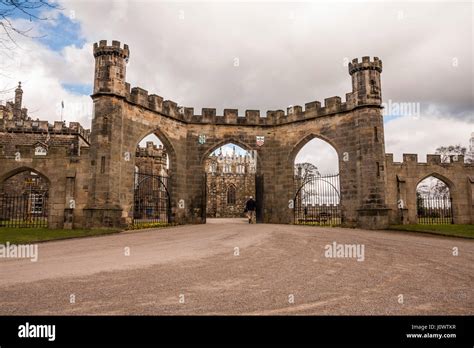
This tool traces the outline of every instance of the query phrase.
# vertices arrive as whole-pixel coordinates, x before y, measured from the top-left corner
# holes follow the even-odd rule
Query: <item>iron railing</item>
[[[16,195],[0,194],[0,227],[48,227],[48,194],[44,192],[30,192],[20,195]]]
[[[438,197],[418,197],[417,202],[417,215],[419,224],[454,224],[453,213],[453,208],[452,201],[451,197],[447,196],[442,196]]]

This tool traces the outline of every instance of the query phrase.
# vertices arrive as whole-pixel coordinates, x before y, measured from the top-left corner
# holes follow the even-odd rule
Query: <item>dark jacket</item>
[[[249,199],[246,203],[246,205],[245,210],[248,211],[252,211],[256,210],[256,204],[255,200],[251,199]]]

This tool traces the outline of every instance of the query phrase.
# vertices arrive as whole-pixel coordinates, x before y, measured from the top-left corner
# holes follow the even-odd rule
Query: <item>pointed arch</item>
[[[50,186],[51,182],[47,175],[44,174],[40,171],[31,167],[26,166],[22,166],[17,168],[13,169],[6,173],[0,176],[0,185],[1,185],[8,179],[20,173],[27,171],[33,172],[45,179]]]
[[[430,177],[433,177],[441,181],[446,184],[451,192],[455,189],[455,186],[453,182],[445,176],[436,172],[433,172],[429,174],[424,176],[416,182],[416,188],[421,182]]]
[[[149,135],[155,135],[162,143],[169,157],[169,166],[168,171],[176,171],[177,161],[176,151],[171,142],[168,138],[165,133],[160,130],[159,128],[155,128],[155,129],[151,131],[150,130],[144,131],[146,132],[141,133],[138,139],[135,143],[134,149],[136,149],[139,145],[142,140]]]
[[[203,164],[212,153],[216,150],[228,144],[234,144],[249,152],[249,153],[253,151],[254,149],[248,144],[247,143],[240,140],[232,137],[233,138],[227,138],[220,141],[214,144],[207,149],[202,156],[201,159],[200,163]],[[258,152],[256,155],[258,156]]]
[[[288,163],[290,163],[293,167],[293,165],[298,154],[307,143],[316,138],[321,140],[325,142],[332,147],[336,151],[338,159],[340,162],[341,154],[336,144],[330,139],[322,135],[311,132],[301,138],[297,144],[293,146],[288,156]]]

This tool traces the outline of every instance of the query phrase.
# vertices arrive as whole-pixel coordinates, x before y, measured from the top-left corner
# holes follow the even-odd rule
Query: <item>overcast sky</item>
[[[0,90],[11,89],[21,80],[24,87],[24,103],[33,117],[51,121],[58,120],[61,100],[66,104],[64,114],[67,121],[80,121],[86,128],[90,127],[91,99],[94,60],[92,54],[92,44],[102,39],[115,39],[130,45],[131,55],[127,70],[127,80],[134,86],[139,86],[185,106],[194,107],[197,114],[202,107],[215,107],[220,115],[224,108],[238,108],[241,115],[248,109],[260,109],[262,115],[269,109],[280,109],[337,95],[343,97],[352,89],[346,63],[350,59],[367,55],[380,57],[383,61],[382,88],[384,103],[416,103],[420,111],[407,115],[399,115],[388,107],[385,123],[386,152],[394,152],[396,160],[401,160],[401,153],[418,153],[421,161],[439,145],[460,144],[467,147],[474,123],[473,90],[473,5],[469,2],[339,2],[280,2],[248,3],[122,1],[59,1],[64,10],[52,14],[52,21],[35,24],[20,18],[14,19],[18,25],[30,27],[42,38],[34,40],[18,38],[21,48],[16,49],[12,59],[4,54],[0,57]],[[304,152],[304,159],[322,162],[331,152],[314,146]],[[13,96],[11,92],[0,94],[3,103]]]

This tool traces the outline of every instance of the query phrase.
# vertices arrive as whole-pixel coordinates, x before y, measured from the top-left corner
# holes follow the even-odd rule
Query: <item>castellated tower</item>
[[[378,227],[388,225],[388,210],[386,204],[386,187],[385,182],[386,178],[385,163],[384,134],[382,107],[381,83],[382,61],[376,56],[372,60],[367,56],[362,58],[361,63],[356,57],[349,65],[348,69],[352,79],[352,92],[348,94],[348,103],[353,108],[352,115],[353,121],[353,135],[356,146],[355,166],[357,174],[357,182],[354,183],[358,189],[359,202],[357,208],[359,225]]]
[[[91,175],[90,192],[86,209],[86,222],[114,226],[123,224],[121,198],[123,194],[121,190],[123,186],[122,177],[132,177],[133,167],[132,161],[124,161],[125,157],[132,157],[136,148],[123,148],[119,142],[125,132],[122,124],[123,106],[122,99],[127,96],[128,86],[126,82],[126,63],[129,57],[129,47],[125,44],[122,49],[120,41],[113,41],[109,46],[106,40],[102,40],[98,43],[94,43],[93,54],[95,58],[94,89],[92,97],[94,105],[94,117],[92,121],[90,157],[91,161]]]
[[[122,49],[119,41],[112,41],[112,45],[107,46],[107,40],[102,40],[98,43],[94,44],[93,52],[95,59],[94,94],[99,93],[108,93],[117,94],[122,96],[126,96],[126,64],[129,58],[130,52],[127,44]]]
[[[21,87],[21,82],[19,82],[19,84],[17,88],[15,90],[15,100],[13,113],[15,119],[21,119],[22,113],[21,108],[22,110],[22,101],[23,91]]]
[[[380,75],[382,71],[382,62],[378,57],[374,57],[372,62],[369,57],[362,57],[362,62],[359,62],[357,58],[352,60],[349,64],[349,73],[352,78],[352,94],[350,100],[353,104],[355,106],[370,104],[380,104],[382,99],[381,92],[381,79]]]

